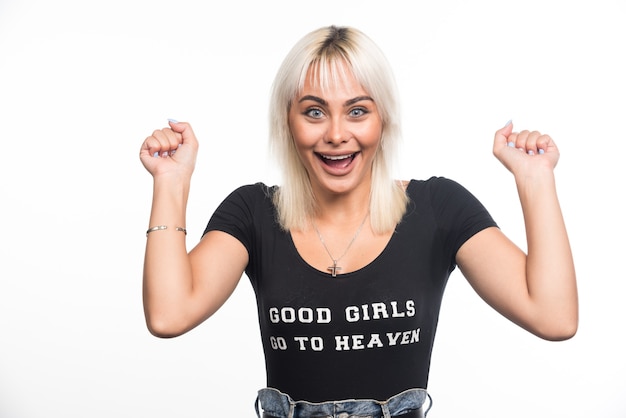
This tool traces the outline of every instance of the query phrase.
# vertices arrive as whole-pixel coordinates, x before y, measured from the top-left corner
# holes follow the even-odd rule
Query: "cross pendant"
[[[337,270],[341,270],[341,267],[337,266],[337,261],[333,260],[333,266],[330,266],[326,269],[329,270],[331,272],[332,276],[333,277],[337,277]]]

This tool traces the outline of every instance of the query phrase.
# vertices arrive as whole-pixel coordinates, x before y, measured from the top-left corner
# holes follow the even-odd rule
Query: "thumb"
[[[197,141],[195,134],[190,124],[186,122],[179,122],[169,118],[168,122],[171,129],[175,132],[181,134],[182,139],[182,143],[196,143]]]
[[[498,130],[495,134],[495,142],[497,142],[493,145],[505,145],[507,142],[508,138],[511,134],[513,130],[513,125],[512,120],[509,120],[505,125],[505,126]]]
[[[513,129],[513,125],[510,119],[505,125],[505,126],[496,131],[492,150],[494,155],[499,158],[499,154],[506,148]]]

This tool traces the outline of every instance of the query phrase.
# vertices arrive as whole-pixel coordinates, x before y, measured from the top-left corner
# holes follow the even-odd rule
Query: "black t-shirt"
[[[225,199],[211,218],[205,232],[219,230],[229,233],[242,242],[249,254],[249,263],[245,271],[253,286],[256,295],[261,333],[266,363],[267,385],[290,395],[293,399],[314,402],[355,398],[384,400],[406,389],[427,387],[431,355],[443,292],[449,276],[454,269],[456,252],[465,241],[482,229],[497,225],[484,207],[471,193],[454,181],[439,176],[425,181],[412,180],[406,188],[410,201],[407,211],[382,253],[363,269],[333,277],[308,265],[298,253],[289,233],[279,227],[271,197],[276,189],[260,183],[240,187]]]

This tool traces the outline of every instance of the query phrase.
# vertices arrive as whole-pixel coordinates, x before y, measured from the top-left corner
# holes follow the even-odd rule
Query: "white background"
[[[266,148],[268,91],[275,72],[290,47],[306,32],[328,24],[353,25],[365,31],[383,48],[395,69],[403,104],[405,141],[398,176],[407,179],[443,175],[461,182],[483,201],[505,232],[524,248],[523,226],[512,176],[490,155],[493,132],[512,118],[517,129],[536,129],[553,135],[562,153],[557,170],[559,193],[576,259],[580,296],[580,329],[574,340],[557,343],[542,341],[506,321],[480,300],[457,271],[452,275],[443,305],[428,387],[436,402],[429,417],[625,417],[626,372],[624,326],[626,315],[624,260],[624,154],[626,3],[619,1],[359,1],[145,1],[0,0],[0,223],[0,418],[252,417],[256,390],[264,385],[264,369],[253,293],[245,276],[227,304],[213,318],[182,337],[165,341],[151,336],[145,328],[141,302],[142,259],[151,197],[151,178],[137,159],[141,141],[170,118],[192,122],[201,144],[188,211],[188,247],[195,245],[212,211],[231,190],[244,183],[278,181]]]

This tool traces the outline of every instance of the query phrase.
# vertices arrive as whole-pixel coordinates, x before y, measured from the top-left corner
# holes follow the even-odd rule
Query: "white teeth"
[[[354,154],[345,155],[341,156],[335,156],[323,155],[322,153],[322,157],[325,159],[334,160],[341,160],[351,158]]]

